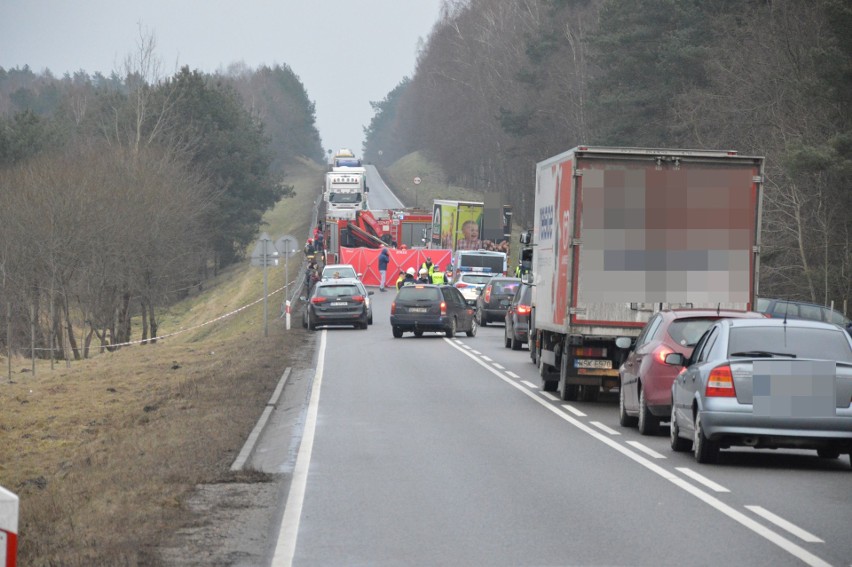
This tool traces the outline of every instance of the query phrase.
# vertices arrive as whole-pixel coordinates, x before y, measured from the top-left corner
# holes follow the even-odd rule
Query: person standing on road
[[[325,263],[324,235],[323,231],[318,227],[314,241],[314,248],[316,253],[321,255],[324,263]]]
[[[421,265],[421,269],[426,269],[428,274],[431,275],[432,272],[434,267],[431,257],[427,257],[423,264]]]
[[[413,285],[417,283],[417,279],[415,277],[415,270],[413,267],[409,267],[406,271],[404,277],[402,281],[398,283],[398,288],[408,285]]]
[[[435,265],[432,272],[431,277],[431,283],[434,284],[439,285],[448,283],[445,273],[440,270],[440,266]]]
[[[389,262],[389,254],[387,246],[383,246],[381,251],[378,257],[378,268],[380,275],[380,286],[379,288],[380,292],[385,292],[386,277],[387,269]]]

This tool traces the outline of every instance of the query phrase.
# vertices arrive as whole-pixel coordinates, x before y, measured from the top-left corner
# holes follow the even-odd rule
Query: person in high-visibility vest
[[[432,272],[431,277],[431,283],[438,285],[448,283],[445,273],[441,271],[439,266],[435,265]]]
[[[434,269],[434,265],[433,265],[431,257],[427,257],[425,262],[422,264],[421,269],[426,269],[428,274],[431,275]]]
[[[407,272],[401,271],[396,282],[396,287],[397,289],[401,288],[402,284],[405,279],[406,273]]]

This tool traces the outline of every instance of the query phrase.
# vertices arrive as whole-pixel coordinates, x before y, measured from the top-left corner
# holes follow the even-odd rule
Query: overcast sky
[[[106,75],[121,68],[121,62],[138,45],[139,26],[155,34],[157,56],[162,62],[164,72],[170,75],[181,65],[211,73],[241,61],[253,69],[260,65],[287,64],[299,76],[316,108],[317,124],[325,149],[351,148],[360,156],[364,128],[373,116],[369,102],[382,100],[404,77],[413,75],[419,38],[425,41],[438,17],[442,0],[15,0],[0,0],[0,66],[6,69],[28,65],[35,73],[48,69],[56,76],[80,70],[93,74],[98,71]]]

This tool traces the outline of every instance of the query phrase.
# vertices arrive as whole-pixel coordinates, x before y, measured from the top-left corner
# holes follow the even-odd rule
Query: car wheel
[[[642,388],[640,383],[639,409],[638,428],[641,435],[656,435],[659,433],[660,425],[660,419],[649,411],[645,397],[644,388]]]
[[[486,327],[488,323],[487,317],[485,315],[482,311],[483,310],[479,310],[478,313],[479,324],[484,327]]]
[[[516,338],[513,331],[511,335],[510,340],[510,346],[512,350],[521,350],[522,346],[522,345],[521,341]]]
[[[373,323],[373,318],[371,314],[370,317],[368,319],[368,325],[372,325]]]
[[[719,451],[719,447],[718,443],[709,440],[704,434],[699,412],[696,414],[694,428],[693,452],[697,462],[706,464],[715,463],[718,459]]]
[[[511,341],[508,334],[508,328],[504,330],[504,347],[506,348],[510,348],[511,346]]]
[[[817,450],[817,453],[820,459],[836,459],[840,456],[840,452],[836,450],[828,448],[822,448]]]
[[[680,437],[680,432],[676,417],[676,410],[673,402],[670,421],[670,444],[673,451],[678,452],[685,452],[692,449],[692,442],[691,440]]]
[[[316,329],[316,324],[313,319],[313,318],[309,316],[307,326],[310,331],[315,331]]]
[[[419,331],[414,331],[414,333],[413,333],[415,337],[422,337],[423,335],[423,331],[421,331],[417,330]]]
[[[637,425],[638,419],[634,416],[627,415],[625,401],[625,390],[622,384],[619,390],[619,422],[622,427],[634,427]]]
[[[471,318],[471,321],[470,330],[466,331],[466,335],[469,337],[475,337],[477,332],[478,326],[475,318]]]
[[[392,329],[393,337],[396,338],[401,338],[403,335],[403,331],[398,327],[393,327]]]
[[[455,336],[456,330],[456,322],[455,318],[450,319],[450,324],[445,333],[447,338],[452,338]]]

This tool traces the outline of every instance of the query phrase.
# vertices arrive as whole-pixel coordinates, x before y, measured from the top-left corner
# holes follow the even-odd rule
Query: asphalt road
[[[273,565],[852,565],[852,504],[849,459],[826,461],[807,451],[723,451],[719,465],[697,465],[690,455],[671,452],[667,437],[644,437],[617,424],[617,396],[594,403],[562,402],[538,389],[538,375],[525,350],[518,352],[503,348],[503,326],[480,328],[478,336],[449,340],[436,334],[393,339],[388,319],[393,293],[374,294],[374,325],[365,331],[340,328],[319,331],[317,367],[276,549]]]
[[[403,204],[391,191],[384,182],[378,172],[375,166],[371,165],[366,165],[367,175],[366,182],[369,189],[367,200],[369,209],[392,209],[403,208]]]

